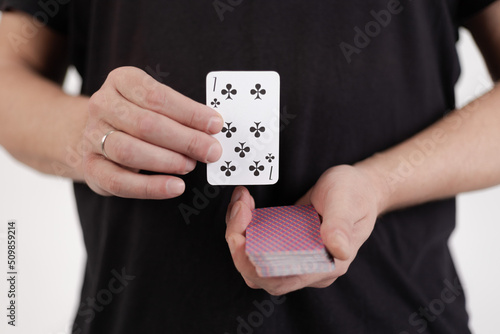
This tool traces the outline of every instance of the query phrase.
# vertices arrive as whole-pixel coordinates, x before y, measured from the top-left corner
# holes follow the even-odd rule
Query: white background
[[[19,227],[19,272],[18,327],[14,328],[6,325],[5,307],[7,286],[4,274],[0,274],[0,328],[2,333],[18,333],[69,334],[71,322],[76,311],[85,258],[85,254],[70,181],[55,177],[42,175],[16,162],[0,146],[0,273],[6,273],[6,249],[5,238],[6,224],[9,219],[16,219]],[[466,293],[472,329],[476,333],[492,333],[498,331],[498,315],[500,299],[499,277],[500,245],[497,239],[500,234],[500,187],[459,196],[458,227],[450,242]],[[457,89],[457,99],[460,106],[492,87],[483,62],[469,34],[462,30],[459,51],[464,71]],[[77,93],[80,80],[73,72],[65,86],[68,92]]]

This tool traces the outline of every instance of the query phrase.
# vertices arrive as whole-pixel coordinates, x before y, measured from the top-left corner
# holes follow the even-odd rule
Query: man
[[[73,178],[88,258],[81,302],[92,300],[92,311],[80,308],[75,320],[74,333],[134,333],[139,332],[206,333],[469,333],[463,295],[446,243],[454,227],[456,193],[500,184],[500,158],[497,152],[500,98],[499,86],[462,110],[454,110],[453,87],[460,73],[455,47],[458,26],[469,27],[482,51],[495,81],[500,77],[500,3],[492,1],[311,1],[166,1],[162,2],[64,1],[2,0],[5,11],[0,27],[0,143],[17,159],[41,171]],[[223,119],[213,110],[203,105],[205,74],[215,70],[274,70],[281,74],[282,132],[280,183],[274,186],[225,188],[208,186],[204,163],[218,160],[222,146],[210,135],[222,130]],[[321,235],[337,266],[333,273],[261,279],[245,254],[245,230],[254,207],[286,205],[311,203],[323,218]],[[65,96],[59,86],[68,64],[74,64],[83,78],[82,97]],[[125,287],[110,304],[99,303],[99,294],[117,275]],[[81,163],[75,164],[67,156],[72,150],[82,153]],[[426,306],[443,296],[442,308]]]

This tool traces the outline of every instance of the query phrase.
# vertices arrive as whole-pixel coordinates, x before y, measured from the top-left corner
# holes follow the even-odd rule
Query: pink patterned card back
[[[324,250],[324,246],[320,234],[320,219],[318,214],[312,205],[302,205],[300,206],[289,206],[262,208],[254,210],[252,220],[247,228],[246,233],[247,243],[246,245],[247,253],[257,256],[263,253],[281,253],[285,252],[298,253],[307,252],[316,252]]]

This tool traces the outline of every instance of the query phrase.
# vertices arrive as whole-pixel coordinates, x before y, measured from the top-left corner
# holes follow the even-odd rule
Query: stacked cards
[[[206,104],[221,114],[224,120],[222,131],[214,136],[221,143],[223,150],[222,156],[217,162],[207,164],[207,180],[212,185],[256,185],[275,184],[279,177],[279,139],[280,121],[279,117],[280,83],[279,75],[275,72],[269,71],[223,71],[221,72],[210,72],[206,79]]]
[[[310,204],[301,206],[288,206],[263,208],[254,210],[252,220],[246,230],[246,252],[252,262],[255,266],[259,275],[263,277],[297,275],[311,273],[329,272],[334,270],[334,264],[333,259],[326,249],[320,237],[320,218],[315,209]]]

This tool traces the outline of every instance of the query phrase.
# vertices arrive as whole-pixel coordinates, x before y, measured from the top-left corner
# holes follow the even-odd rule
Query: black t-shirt
[[[458,25],[494,0],[411,0],[333,1],[305,0],[128,1],[106,0],[66,1],[0,0],[4,8],[18,8],[31,14],[68,37],[71,61],[83,77],[82,93],[89,95],[98,90],[111,70],[122,65],[136,66],[148,71],[159,80],[195,100],[204,103],[206,73],[217,70],[274,70],[281,75],[281,115],[280,179],[277,185],[249,187],[258,207],[292,204],[309,189],[327,168],[341,164],[352,164],[402,141],[430,125],[454,108],[454,87],[460,71],[455,48]],[[101,197],[82,184],[74,185],[88,258],[79,311],[75,322],[74,333],[368,333],[469,333],[464,296],[446,243],[455,226],[455,199],[444,200],[389,213],[379,218],[371,237],[362,247],[347,274],[325,289],[308,288],[276,298],[263,291],[248,288],[233,265],[224,237],[225,227],[224,217],[233,187],[210,187],[206,181],[206,167],[199,162],[196,170],[184,177],[187,186],[185,194],[176,199],[156,201]],[[402,157],[401,179],[421,162],[417,156],[412,162]]]

